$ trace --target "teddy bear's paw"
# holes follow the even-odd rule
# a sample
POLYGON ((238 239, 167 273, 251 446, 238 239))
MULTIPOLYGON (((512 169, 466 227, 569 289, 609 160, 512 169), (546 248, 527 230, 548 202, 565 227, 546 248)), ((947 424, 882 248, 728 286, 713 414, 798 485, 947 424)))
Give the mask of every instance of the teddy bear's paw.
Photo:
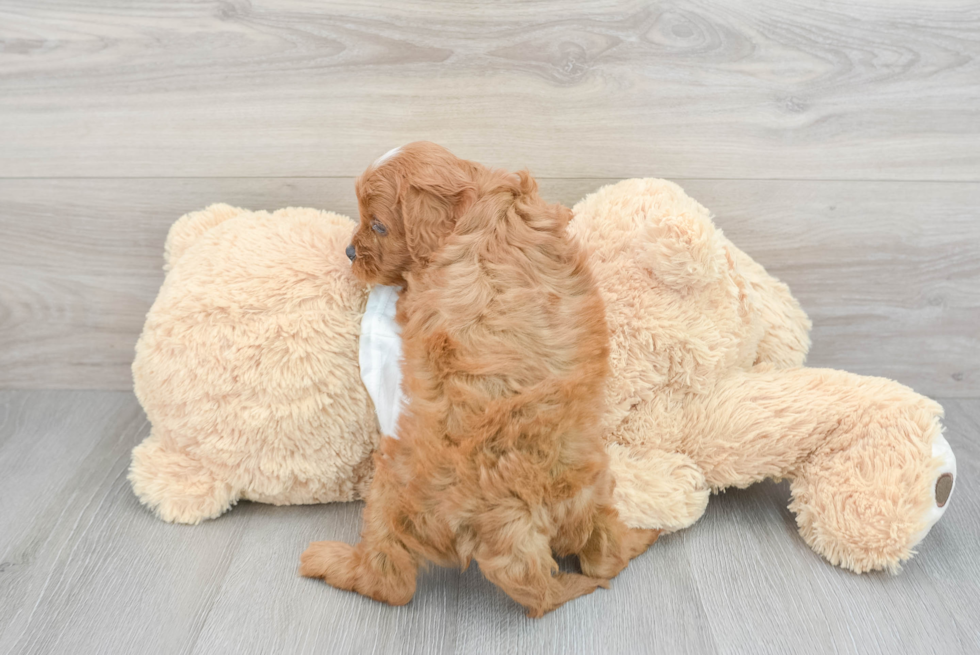
POLYGON ((957 474, 955 456, 949 444, 939 431, 933 440, 932 449, 932 457, 940 463, 933 474, 930 486, 932 495, 932 501, 922 518, 923 528, 912 537, 910 548, 918 545, 925 537, 936 523, 941 519, 949 504, 955 487, 957 474))
POLYGON ((688 527, 698 520, 705 511, 710 493, 702 472, 692 459, 680 453, 643 449, 614 444, 607 447, 610 458, 610 468, 616 480, 614 502, 622 520, 630 527, 655 529, 671 532, 688 527))
POLYGON ((128 479, 141 503, 150 508, 164 521, 188 524, 196 524, 207 519, 215 518, 229 509, 238 500, 230 485, 216 477, 213 472, 191 457, 181 452, 166 449, 157 437, 152 435, 134 448, 128 479))

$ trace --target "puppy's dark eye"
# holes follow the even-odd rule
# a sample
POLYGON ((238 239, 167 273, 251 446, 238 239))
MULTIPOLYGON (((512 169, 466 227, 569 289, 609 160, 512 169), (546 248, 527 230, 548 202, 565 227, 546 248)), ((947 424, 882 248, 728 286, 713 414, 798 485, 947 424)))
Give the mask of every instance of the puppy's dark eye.
POLYGON ((380 235, 384 237, 387 233, 387 229, 381 223, 374 221, 371 226, 374 231, 380 235))

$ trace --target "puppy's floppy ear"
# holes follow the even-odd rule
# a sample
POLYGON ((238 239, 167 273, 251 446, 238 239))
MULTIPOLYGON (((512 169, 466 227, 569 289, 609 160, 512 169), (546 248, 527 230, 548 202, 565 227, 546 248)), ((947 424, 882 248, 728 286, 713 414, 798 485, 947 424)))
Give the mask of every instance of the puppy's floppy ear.
POLYGON ((413 186, 405 190, 401 204, 401 208, 405 229, 406 244, 411 257, 417 265, 425 265, 431 256, 442 244, 453 229, 455 212, 452 199, 438 196, 413 186))
POLYGON ((418 266, 425 266, 433 254, 439 250, 453 231, 460 215, 471 202, 475 194, 475 188, 471 180, 460 172, 452 171, 452 174, 440 175, 441 179, 427 183, 414 181, 402 191, 401 208, 407 248, 412 259, 418 266))

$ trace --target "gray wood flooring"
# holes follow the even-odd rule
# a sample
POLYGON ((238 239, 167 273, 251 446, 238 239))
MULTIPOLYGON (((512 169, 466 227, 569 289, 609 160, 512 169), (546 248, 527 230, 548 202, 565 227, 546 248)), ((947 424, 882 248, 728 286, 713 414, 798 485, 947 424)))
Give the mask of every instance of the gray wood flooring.
POLYGON ((140 0, 0 0, 0 653, 417 653, 758 652, 980 653, 980 491, 980 156, 980 4, 974 0, 668 0, 606 0, 475 3, 428 0, 140 0), (380 153, 415 139, 431 139, 487 164, 532 170, 547 197, 570 204, 603 184, 635 175, 675 179, 715 214, 717 223, 734 242, 789 284, 815 322, 810 364, 892 377, 942 401, 961 472, 951 509, 901 575, 854 576, 823 563, 797 537, 784 486, 769 483, 716 497, 697 526, 663 539, 613 585, 535 623, 473 571, 430 570, 409 607, 393 609, 295 577, 297 557, 309 539, 356 537, 360 504, 280 508, 245 503, 221 519, 191 528, 162 524, 139 507, 125 479, 129 450, 148 433, 145 417, 129 390, 133 346, 160 283, 165 231, 181 214, 219 200, 262 210, 297 204, 353 213, 353 178, 380 153))
POLYGON ((854 575, 826 564, 797 536, 785 485, 765 484, 713 497, 704 519, 688 530, 663 538, 615 580, 612 589, 581 598, 538 621, 525 618, 520 608, 480 576, 475 566, 464 572, 436 567, 423 574, 413 602, 396 609, 297 576, 298 556, 310 539, 357 539, 361 503, 279 508, 245 502, 217 520, 192 527, 162 524, 139 505, 125 480, 129 451, 149 430, 132 393, 104 391, 7 391, 0 398, 0 653, 508 653, 905 653, 968 653, 980 651, 980 562, 977 557, 980 540, 980 400, 946 399, 948 438, 958 456, 960 481, 951 507, 900 574, 854 575))

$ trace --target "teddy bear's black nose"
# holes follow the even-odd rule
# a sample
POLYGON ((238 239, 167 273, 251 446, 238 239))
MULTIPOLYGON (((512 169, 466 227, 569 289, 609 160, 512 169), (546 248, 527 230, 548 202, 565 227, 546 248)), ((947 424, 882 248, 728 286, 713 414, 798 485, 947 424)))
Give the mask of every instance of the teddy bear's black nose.
POLYGON ((356 259, 356 251, 354 245, 349 245, 346 249, 346 254, 351 261, 352 262, 356 259))

